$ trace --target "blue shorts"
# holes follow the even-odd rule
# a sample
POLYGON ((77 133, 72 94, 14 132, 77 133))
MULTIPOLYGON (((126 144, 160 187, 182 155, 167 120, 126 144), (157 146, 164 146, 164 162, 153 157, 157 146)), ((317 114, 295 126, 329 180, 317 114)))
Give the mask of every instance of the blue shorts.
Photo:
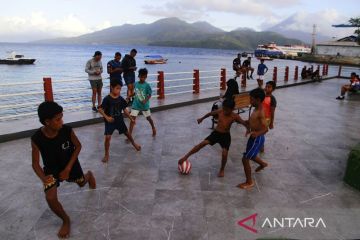
POLYGON ((255 138, 250 137, 247 143, 247 146, 246 151, 243 156, 244 156, 245 159, 253 159, 257 156, 264 144, 265 140, 265 136, 263 135, 262 135, 255 138))
POLYGON ((112 135, 115 130, 118 130, 119 134, 123 134, 128 132, 127 126, 126 125, 123 120, 121 121, 116 121, 112 123, 106 122, 105 120, 105 130, 104 135, 112 135))
POLYGON ((135 83, 135 72, 130 72, 132 73, 128 73, 123 75, 124 79, 126 85, 133 84, 135 83))

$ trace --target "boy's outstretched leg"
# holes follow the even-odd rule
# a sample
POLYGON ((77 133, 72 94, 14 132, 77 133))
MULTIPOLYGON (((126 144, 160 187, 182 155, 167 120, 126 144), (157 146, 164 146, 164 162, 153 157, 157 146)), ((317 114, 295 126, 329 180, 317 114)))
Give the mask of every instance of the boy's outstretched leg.
POLYGON ((251 176, 251 171, 250 160, 243 157, 242 162, 243 162, 244 170, 246 177, 246 182, 238 185, 236 186, 243 189, 249 189, 253 187, 254 185, 254 183, 251 176))
POLYGON ((178 164, 182 164, 185 161, 192 155, 196 153, 211 142, 207 141, 209 140, 203 140, 203 141, 194 147, 182 158, 178 161, 178 164))
POLYGON ((150 116, 146 118, 147 120, 150 124, 152 128, 152 133, 154 134, 152 134, 154 138, 156 135, 156 129, 153 121, 151 117, 152 116, 150 116))
POLYGON ((136 116, 132 116, 132 117, 134 121, 130 121, 129 132, 130 135, 132 136, 133 131, 134 127, 136 124, 136 116))
POLYGON ((138 152, 139 151, 141 150, 141 146, 136 143, 135 142, 132 136, 129 132, 126 132, 125 135, 127 138, 138 152))
POLYGON ((104 159, 103 157, 102 162, 104 162, 105 163, 109 161, 109 149, 110 147, 111 135, 105 135, 104 146, 105 150, 104 159))
POLYGON ((69 238, 70 234, 70 219, 69 217, 64 210, 61 204, 58 200, 57 193, 57 186, 53 186, 45 192, 46 200, 50 208, 63 222, 61 227, 58 233, 58 237, 61 238, 69 238))
POLYGON ((267 163, 261 159, 257 156, 254 160, 254 161, 260 165, 260 166, 256 168, 255 172, 259 172, 261 171, 268 166, 268 163, 267 163))
POLYGON ((224 148, 222 150, 222 158, 221 167, 219 172, 218 177, 224 177, 224 171, 227 161, 228 154, 228 150, 224 148))

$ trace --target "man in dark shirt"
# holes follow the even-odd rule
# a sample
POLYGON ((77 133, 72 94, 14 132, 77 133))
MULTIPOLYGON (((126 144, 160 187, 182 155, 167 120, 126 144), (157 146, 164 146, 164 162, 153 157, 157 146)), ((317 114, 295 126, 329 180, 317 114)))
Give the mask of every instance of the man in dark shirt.
POLYGON ((237 57, 237 59, 236 57, 233 61, 233 69, 236 73, 237 72, 241 70, 241 54, 239 53, 237 57))
POLYGON ((114 81, 119 83, 121 87, 122 85, 123 87, 122 76, 123 68, 122 70, 120 59, 121 61, 121 53, 116 51, 114 59, 108 62, 107 67, 107 71, 110 76, 110 81, 114 81))
POLYGON ((245 72, 246 72, 247 79, 251 79, 249 78, 253 79, 253 76, 254 68, 251 67, 251 57, 248 57, 247 60, 244 61, 242 66, 245 68, 245 72), (251 72, 250 77, 249 76, 249 71, 251 72))
POLYGON ((137 70, 135 57, 137 53, 137 51, 136 49, 132 49, 130 53, 130 54, 125 55, 125 56, 122 61, 122 66, 124 74, 123 75, 124 79, 128 89, 127 92, 127 100, 129 100, 131 101, 130 97, 134 95, 135 72, 137 70))

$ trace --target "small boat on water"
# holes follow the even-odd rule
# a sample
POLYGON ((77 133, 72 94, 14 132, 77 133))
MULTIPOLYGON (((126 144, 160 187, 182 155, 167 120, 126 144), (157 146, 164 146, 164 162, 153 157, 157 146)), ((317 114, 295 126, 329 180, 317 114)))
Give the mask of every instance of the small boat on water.
POLYGON ((145 56, 145 61, 144 59, 145 64, 166 64, 168 59, 163 58, 161 55, 147 55, 149 56, 145 56))
POLYGON ((35 59, 25 58, 24 55, 16 54, 15 52, 11 52, 8 57, 4 59, 0 59, 0 64, 8 64, 13 65, 17 64, 18 65, 32 64, 37 60, 35 59))
POLYGON ((260 56, 256 58, 259 60, 271 61, 275 60, 274 59, 267 56, 260 56))

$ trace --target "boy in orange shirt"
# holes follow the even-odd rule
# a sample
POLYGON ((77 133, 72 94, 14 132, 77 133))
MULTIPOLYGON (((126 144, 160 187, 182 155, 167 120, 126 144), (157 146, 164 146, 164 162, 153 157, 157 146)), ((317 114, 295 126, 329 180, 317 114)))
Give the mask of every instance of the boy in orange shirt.
MULTIPOLYGON (((266 122, 268 130, 269 129, 273 129, 274 127, 275 110, 277 105, 277 103, 276 99, 272 94, 276 87, 276 83, 273 81, 269 81, 266 83, 265 90, 265 98, 262 104, 265 115, 266 122)), ((261 150, 261 152, 264 152, 264 146, 261 150)))

